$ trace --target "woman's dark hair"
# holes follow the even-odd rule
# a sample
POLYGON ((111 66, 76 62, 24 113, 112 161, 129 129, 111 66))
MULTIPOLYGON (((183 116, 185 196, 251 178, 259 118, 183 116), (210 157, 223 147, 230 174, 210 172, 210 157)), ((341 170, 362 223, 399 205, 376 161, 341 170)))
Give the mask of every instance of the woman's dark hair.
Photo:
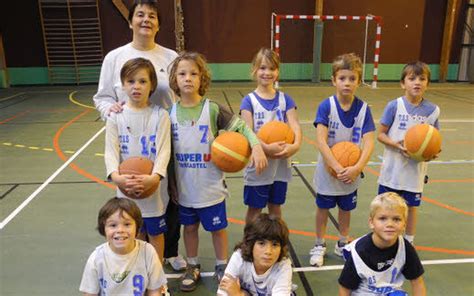
POLYGON ((131 24, 135 10, 138 5, 145 5, 149 7, 155 11, 157 15, 158 23, 159 26, 161 24, 160 19, 160 14, 159 12, 157 0, 135 0, 134 3, 130 9, 129 8, 128 20, 131 24))

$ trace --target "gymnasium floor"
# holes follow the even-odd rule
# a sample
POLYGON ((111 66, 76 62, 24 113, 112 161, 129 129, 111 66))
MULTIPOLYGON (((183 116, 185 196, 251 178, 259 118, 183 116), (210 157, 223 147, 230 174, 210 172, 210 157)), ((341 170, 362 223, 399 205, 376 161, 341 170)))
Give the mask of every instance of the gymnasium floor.
MULTIPOLYGON (((97 112, 91 107, 96 86, 31 87, 0 89, 0 250, 0 295, 79 295, 78 289, 85 261, 94 248, 105 240, 95 230, 98 209, 114 194, 111 184, 103 182, 105 171, 103 157, 104 143, 103 122, 99 120, 97 112)), ((466 84, 438 84, 432 83, 426 97, 440 106, 443 149, 440 159, 431 163, 429 168, 430 182, 425 188, 423 203, 419 211, 418 234, 415 241, 419 254, 425 265, 425 281, 429 295, 474 295, 474 169, 474 86, 466 84)), ((323 268, 310 268, 308 252, 314 241, 315 204, 310 187, 317 153, 314 146, 315 130, 312 124, 318 103, 334 91, 329 84, 283 83, 281 88, 295 99, 304 135, 304 143, 295 158, 294 178, 289 187, 287 202, 283 210, 284 217, 291 229, 291 255, 295 268, 294 283, 298 285, 297 295, 337 295, 337 280, 343 261, 331 253, 337 232, 333 222, 328 224, 328 247, 330 251, 323 268)), ((377 179, 383 147, 377 143, 360 189, 358 207, 353 214, 351 234, 356 237, 367 233, 368 204, 377 191, 377 179)), ((227 202, 230 225, 228 229, 231 248, 242 237, 244 210, 242 199, 242 177, 240 173, 227 176, 231 196, 227 202)), ((374 117, 377 123, 387 102, 403 93, 397 83, 379 83, 379 89, 361 87, 357 94, 370 103, 374 117)), ((197 290, 190 295, 215 295, 216 285, 210 276, 215 262, 209 234, 201 231, 200 255, 204 277, 197 290)), ((207 96, 238 111, 240 99, 254 87, 249 83, 214 83, 207 96)), ((177 275, 166 267, 173 295, 185 295, 178 291, 177 275)), ((181 254, 185 250, 181 241, 181 254)))

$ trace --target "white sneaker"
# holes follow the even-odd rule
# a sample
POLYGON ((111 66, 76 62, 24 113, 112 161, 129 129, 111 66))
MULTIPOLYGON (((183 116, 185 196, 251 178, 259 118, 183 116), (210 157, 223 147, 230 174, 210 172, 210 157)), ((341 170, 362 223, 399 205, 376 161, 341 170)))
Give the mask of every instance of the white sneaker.
POLYGON ((164 264, 170 264, 174 271, 182 271, 186 269, 187 265, 186 261, 184 259, 181 255, 177 254, 179 255, 175 257, 165 258, 164 262, 166 263, 164 264))
POLYGON ((343 243, 338 241, 335 246, 334 253, 336 255, 340 257, 343 257, 343 251, 344 247, 348 244, 347 243, 343 243))
POLYGON ((324 261, 324 256, 326 253, 326 246, 324 245, 315 245, 310 251, 309 253, 311 257, 310 258, 310 265, 320 267, 323 265, 324 261))

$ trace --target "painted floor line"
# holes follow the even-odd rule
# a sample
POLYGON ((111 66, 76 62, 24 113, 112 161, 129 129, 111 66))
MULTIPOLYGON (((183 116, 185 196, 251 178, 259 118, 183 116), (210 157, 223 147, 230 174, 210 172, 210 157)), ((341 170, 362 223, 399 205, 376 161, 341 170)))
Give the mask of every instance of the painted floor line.
MULTIPOLYGON (((453 160, 445 161, 437 160, 431 161, 428 163, 433 164, 467 164, 465 163, 470 164, 474 163, 474 160, 465 160, 459 159, 461 160, 453 160)), ((383 159, 382 155, 378 155, 377 158, 379 158, 380 160, 384 160, 383 159)))
MULTIPOLYGON (((433 260, 423 260, 421 261, 423 265, 438 265, 455 264, 459 264, 474 263, 474 258, 466 258, 464 259, 455 259, 433 260)), ((311 266, 307 267, 303 267, 293 268, 293 272, 314 272, 325 271, 338 270, 342 270, 343 265, 328 265, 330 266, 316 267, 311 266)), ((167 279, 176 279, 180 278, 182 274, 173 273, 175 274, 166 274, 167 279)), ((200 277, 210 277, 214 276, 214 272, 202 272, 200 277)))
POLYGON ((2 98, 0 98, 0 102, 2 102, 15 97, 18 96, 25 94, 24 92, 20 92, 20 93, 6 97, 2 98))
POLYGON ((0 223, 0 231, 17 215, 50 183, 53 180, 84 150, 105 130, 105 125, 90 139, 73 155, 58 169, 39 187, 25 200, 6 218, 0 223))
MULTIPOLYGON (((442 119, 438 121, 441 123, 474 123, 474 120, 472 119, 442 119)), ((303 125, 313 124, 314 122, 314 120, 300 120, 300 124, 303 125)), ((441 128, 441 132, 450 131, 456 131, 456 129, 447 129, 441 128)), ((379 121, 380 123, 380 119, 376 118, 374 118, 374 122, 378 123, 379 121)))
MULTIPOLYGON (((431 161, 430 164, 431 165, 454 164, 473 164, 474 160, 451 160, 449 161, 431 161)), ((296 167, 315 167, 317 163, 318 162, 306 163, 293 162, 292 165, 296 167)), ((378 166, 382 165, 382 162, 373 162, 371 161, 367 163, 367 166, 378 166)), ((378 158, 382 159, 381 157, 378 158)))

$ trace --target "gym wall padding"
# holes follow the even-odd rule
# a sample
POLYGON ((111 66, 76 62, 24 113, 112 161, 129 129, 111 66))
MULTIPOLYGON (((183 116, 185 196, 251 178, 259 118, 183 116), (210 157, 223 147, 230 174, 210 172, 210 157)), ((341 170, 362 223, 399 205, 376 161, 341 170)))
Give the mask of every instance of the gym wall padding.
MULTIPOLYGON (((249 62, 261 46, 270 46, 270 31, 271 13, 288 14, 315 14, 315 0, 278 1, 274 0, 205 0, 182 0, 184 13, 186 49, 202 52, 210 63, 214 80, 249 80, 249 62)), ((400 66, 410 61, 420 59, 436 68, 439 64, 447 0, 410 0, 390 1, 368 0, 324 1, 323 13, 327 15, 365 15, 369 14, 382 16, 383 20, 379 80, 398 80, 400 66)), ((0 29, 3 34, 7 72, 12 85, 37 84, 47 84, 47 66, 37 0, 24 0, 2 2, 0 21, 0 29)), ((282 79, 301 80, 309 80, 311 76, 313 25, 312 21, 300 22, 287 20, 282 26, 281 49, 282 68, 288 73, 282 73, 282 79)), ((325 22, 324 28, 321 69, 326 69, 336 55, 346 52, 355 51, 360 54, 365 28, 365 22, 325 22)), ((131 41, 131 33, 128 24, 110 0, 99 0, 104 53, 131 41)), ((159 1, 161 20, 161 27, 157 39, 160 44, 171 48, 175 48, 173 1, 159 1)), ((460 12, 456 25, 451 55, 448 79, 456 79, 457 64, 459 60, 463 16, 460 12)), ((368 34, 368 65, 373 58, 373 50, 374 34, 368 34)), ((461 11, 468 0, 461 0, 458 5, 461 11)), ((322 71, 322 79, 327 79, 328 71, 322 71)), ((129 6, 132 1, 123 1, 129 6)), ((373 24, 368 28, 373 31, 373 24)))

